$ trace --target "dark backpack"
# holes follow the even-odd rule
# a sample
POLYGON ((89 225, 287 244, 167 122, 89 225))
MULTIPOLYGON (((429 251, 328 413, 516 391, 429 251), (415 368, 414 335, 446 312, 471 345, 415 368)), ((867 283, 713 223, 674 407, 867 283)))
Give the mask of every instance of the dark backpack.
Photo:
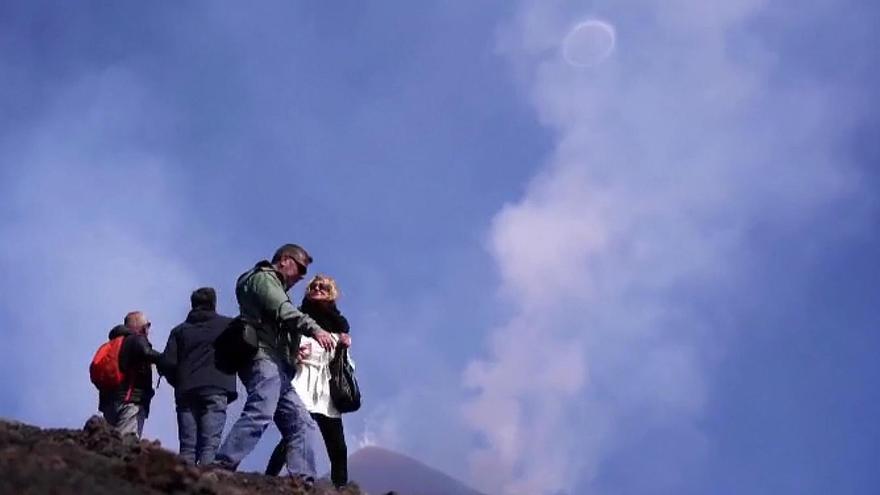
POLYGON ((348 413, 356 411, 361 407, 361 395, 357 381, 354 374, 354 370, 349 362, 347 354, 347 349, 337 347, 337 351, 329 365, 331 377, 330 378, 330 395, 334 405, 340 413, 348 413))
POLYGON ((226 329, 218 336, 213 345, 215 350, 215 364, 218 370, 231 374, 237 372, 254 359, 259 347, 259 343, 255 326, 240 316, 232 319, 226 329))

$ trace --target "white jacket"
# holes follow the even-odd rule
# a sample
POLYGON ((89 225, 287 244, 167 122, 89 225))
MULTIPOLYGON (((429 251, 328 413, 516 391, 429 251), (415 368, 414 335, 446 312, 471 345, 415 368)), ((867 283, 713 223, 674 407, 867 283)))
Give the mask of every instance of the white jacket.
MULTIPOLYGON (((336 348, 329 352, 324 350, 316 340, 303 336, 300 346, 311 346, 311 352, 305 359, 298 362, 296 375, 292 381, 292 385, 310 413, 318 413, 330 417, 340 417, 341 415, 332 402, 330 395, 330 375, 329 364, 336 352, 336 348)), ((334 342, 338 342, 338 335, 331 333, 334 342)), ((355 363, 351 360, 349 351, 349 361, 353 367, 355 363)))

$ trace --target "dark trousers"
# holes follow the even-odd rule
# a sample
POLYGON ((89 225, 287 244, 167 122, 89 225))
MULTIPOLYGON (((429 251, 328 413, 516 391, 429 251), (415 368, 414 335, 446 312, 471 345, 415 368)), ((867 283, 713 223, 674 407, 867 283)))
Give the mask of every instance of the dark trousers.
MULTIPOLYGON (((336 487, 344 486, 348 482, 347 461, 347 447, 345 441, 342 418, 334 418, 315 413, 311 413, 321 432, 331 465, 331 480, 336 487)), ((284 466, 286 457, 285 446, 283 441, 276 446, 271 456, 265 472, 268 475, 278 475, 284 466)))
POLYGON ((213 394, 209 395, 197 395, 180 397, 176 403, 180 455, 187 463, 194 464, 207 465, 212 463, 220 443, 222 434, 226 419, 227 398, 226 394, 213 394))

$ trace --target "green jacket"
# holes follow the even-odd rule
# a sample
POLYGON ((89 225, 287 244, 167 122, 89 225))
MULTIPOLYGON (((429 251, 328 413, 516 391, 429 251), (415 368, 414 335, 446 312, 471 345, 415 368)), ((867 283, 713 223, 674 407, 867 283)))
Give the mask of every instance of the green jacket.
POLYGON ((256 264, 254 268, 243 274, 238 278, 236 285, 236 295, 242 317, 256 325, 261 348, 269 354, 283 359, 292 365, 295 361, 301 335, 312 336, 321 328, 313 319, 295 307, 290 300, 282 281, 282 276, 269 261, 264 260, 256 264))

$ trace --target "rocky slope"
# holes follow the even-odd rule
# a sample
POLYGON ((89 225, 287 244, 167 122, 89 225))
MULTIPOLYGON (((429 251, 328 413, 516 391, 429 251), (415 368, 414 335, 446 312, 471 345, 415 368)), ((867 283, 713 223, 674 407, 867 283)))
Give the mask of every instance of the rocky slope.
POLYGON ((269 477, 253 474, 219 472, 186 465, 156 442, 122 438, 99 417, 91 417, 82 430, 42 429, 16 422, 0 421, 0 494, 31 495, 41 494, 112 495, 152 495, 156 494, 203 495, 225 495, 302 494, 327 495, 332 494, 365 495, 357 486, 337 491, 325 484, 317 486, 311 491, 307 491, 296 481, 288 477, 269 477))

